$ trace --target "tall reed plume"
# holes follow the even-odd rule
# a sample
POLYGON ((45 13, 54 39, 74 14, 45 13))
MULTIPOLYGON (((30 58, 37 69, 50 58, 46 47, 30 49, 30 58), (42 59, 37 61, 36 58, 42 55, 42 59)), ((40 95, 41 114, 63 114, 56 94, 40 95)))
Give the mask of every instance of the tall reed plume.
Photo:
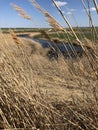
POLYGON ((47 20, 51 27, 52 26, 55 30, 59 31, 63 31, 64 29, 63 28, 52 16, 45 10, 34 0, 30 0, 31 3, 39 10, 44 14, 47 19, 47 20))
POLYGON ((20 7, 15 4, 12 4, 12 7, 17 11, 18 11, 19 14, 24 18, 28 20, 31 20, 32 19, 30 15, 29 15, 20 7))
MULTIPOLYGON (((31 16, 28 14, 26 14, 28 13, 24 11, 26 10, 24 10, 20 7, 15 4, 12 3, 12 7, 19 13, 19 15, 25 19, 30 20, 32 20, 31 16)), ((22 44, 21 40, 20 40, 14 32, 14 31, 10 29, 10 31, 9 31, 12 36, 13 40, 14 38, 15 43, 19 44, 20 46, 22 44)))

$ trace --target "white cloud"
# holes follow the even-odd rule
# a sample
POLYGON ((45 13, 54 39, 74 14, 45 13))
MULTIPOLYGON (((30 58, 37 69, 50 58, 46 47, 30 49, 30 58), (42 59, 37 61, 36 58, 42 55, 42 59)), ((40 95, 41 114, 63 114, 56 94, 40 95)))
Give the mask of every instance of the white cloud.
POLYGON ((69 11, 70 12, 65 13, 68 15, 71 15, 73 13, 69 11))
MULTIPOLYGON (((96 10, 96 8, 95 7, 91 7, 90 10, 91 12, 95 12, 96 10)), ((85 11, 84 8, 83 11, 85 11)), ((89 9, 86 10, 89 11, 89 9)))
POLYGON ((55 2, 57 5, 59 7, 67 5, 67 2, 56 1, 56 0, 55 1, 55 2))
POLYGON ((71 14, 77 10, 75 9, 69 9, 69 11, 65 14, 69 15, 73 15, 71 14))
POLYGON ((62 11, 63 15, 65 12, 66 11, 62 11))
POLYGON ((89 11, 93 11, 92 12, 97 10, 95 9, 97 8, 93 7, 89 9, 91 10, 89 11))
POLYGON ((70 9, 71 13, 72 12, 76 11, 76 9, 70 9))

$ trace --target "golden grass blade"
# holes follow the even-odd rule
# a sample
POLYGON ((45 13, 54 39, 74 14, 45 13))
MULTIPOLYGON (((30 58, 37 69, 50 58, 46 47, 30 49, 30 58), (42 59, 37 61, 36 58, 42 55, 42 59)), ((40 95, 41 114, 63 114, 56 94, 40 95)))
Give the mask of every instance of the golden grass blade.
POLYGON ((25 19, 30 20, 33 19, 29 16, 31 15, 29 15, 20 7, 15 4, 12 4, 12 7, 25 19))

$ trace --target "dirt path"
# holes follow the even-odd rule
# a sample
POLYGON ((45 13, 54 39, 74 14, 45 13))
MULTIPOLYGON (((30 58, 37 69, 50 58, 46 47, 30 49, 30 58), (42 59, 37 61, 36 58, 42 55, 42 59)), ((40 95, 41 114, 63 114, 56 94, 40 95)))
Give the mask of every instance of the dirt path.
POLYGON ((42 33, 38 32, 24 32, 20 33, 17 33, 17 35, 27 35, 31 37, 33 37, 37 35, 40 35, 42 33))
POLYGON ((33 32, 28 35, 31 37, 32 37, 42 34, 39 32, 33 32))

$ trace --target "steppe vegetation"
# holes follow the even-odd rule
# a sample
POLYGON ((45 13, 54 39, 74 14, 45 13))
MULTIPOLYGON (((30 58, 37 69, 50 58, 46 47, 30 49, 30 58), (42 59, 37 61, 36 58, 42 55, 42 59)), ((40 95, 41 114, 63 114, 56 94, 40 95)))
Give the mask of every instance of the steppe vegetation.
MULTIPOLYGON (((51 48, 44 48, 37 42, 29 38, 22 38, 18 37, 13 28, 6 31, 10 33, 5 33, 0 29, 0 129, 9 130, 71 130, 98 130, 98 54, 97 31, 92 22, 92 16, 87 14, 91 24, 89 31, 91 31, 92 36, 91 40, 90 38, 85 36, 85 33, 79 33, 82 39, 77 35, 77 28, 76 30, 71 26, 69 22, 63 14, 61 10, 55 5, 69 27, 69 30, 64 28, 46 11, 35 1, 31 0, 31 3, 44 14, 50 24, 54 30, 55 36, 57 31, 58 39, 61 32, 64 36, 64 40, 71 43, 75 42, 83 48, 83 54, 81 58, 76 54, 77 58, 73 59, 70 55, 69 51, 69 56, 66 60, 60 52, 57 60, 54 59, 50 60, 47 55, 51 48), (73 37, 73 39, 70 38, 73 37)), ((20 7, 14 4, 13 3, 12 7, 20 13, 22 17, 26 19, 31 20, 30 16, 20 7)), ((46 30, 44 29, 39 32, 49 41, 54 42, 53 35, 48 34, 46 30)), ((98 13, 97 4, 95 0, 94 0, 95 7, 98 13)), ((76 53, 74 49, 72 43, 71 45, 74 53, 76 53)), ((55 2, 54 0, 51 2, 55 2)))

